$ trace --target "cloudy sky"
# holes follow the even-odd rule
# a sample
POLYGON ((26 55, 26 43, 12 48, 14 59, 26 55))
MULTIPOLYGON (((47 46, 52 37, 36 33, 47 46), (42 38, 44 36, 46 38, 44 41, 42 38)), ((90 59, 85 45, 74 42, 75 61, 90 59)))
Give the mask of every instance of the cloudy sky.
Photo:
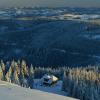
POLYGON ((39 6, 46 7, 44 6, 49 7, 62 7, 60 6, 64 7, 62 6, 78 7, 100 7, 100 0, 0 0, 0 7, 16 6, 34 6, 32 7, 37 6, 39 6))

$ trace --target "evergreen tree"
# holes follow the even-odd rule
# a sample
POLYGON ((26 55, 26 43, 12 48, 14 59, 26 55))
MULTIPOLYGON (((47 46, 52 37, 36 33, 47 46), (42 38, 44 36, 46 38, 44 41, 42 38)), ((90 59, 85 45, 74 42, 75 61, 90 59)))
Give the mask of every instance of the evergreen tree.
POLYGON ((0 80, 4 79, 3 78, 3 72, 1 66, 0 67, 0 80))
POLYGON ((13 81, 15 82, 12 82, 19 85, 20 84, 18 74, 16 70, 15 69, 13 76, 14 80, 13 81))
POLYGON ((65 87, 66 89, 66 84, 67 80, 66 82, 67 77, 66 76, 66 72, 64 71, 63 79, 62 88, 63 91, 66 91, 65 87))
POLYGON ((31 89, 33 89, 34 79, 34 72, 33 65, 31 65, 29 73, 30 73, 29 76, 29 85, 31 89))
POLYGON ((3 74, 2 80, 5 80, 5 77, 6 71, 5 65, 2 59, 1 61, 1 66, 3 74))

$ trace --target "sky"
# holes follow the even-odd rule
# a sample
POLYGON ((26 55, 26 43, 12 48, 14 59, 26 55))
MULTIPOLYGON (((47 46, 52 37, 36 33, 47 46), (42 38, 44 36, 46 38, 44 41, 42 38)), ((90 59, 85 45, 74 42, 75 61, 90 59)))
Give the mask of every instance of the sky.
POLYGON ((31 6, 32 7, 100 7, 100 0, 0 0, 0 7, 18 7, 16 6, 23 7, 23 6, 27 7, 31 6))

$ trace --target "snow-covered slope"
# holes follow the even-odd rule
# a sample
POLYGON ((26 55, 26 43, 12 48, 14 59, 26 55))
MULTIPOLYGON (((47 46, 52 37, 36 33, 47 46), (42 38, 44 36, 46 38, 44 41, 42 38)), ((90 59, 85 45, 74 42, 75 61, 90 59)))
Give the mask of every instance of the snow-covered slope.
POLYGON ((0 80, 0 100, 75 100, 75 99, 64 96, 62 96, 54 94, 49 93, 36 90, 32 90, 20 87, 16 85, 10 84, 5 82, 1 82, 0 80))
POLYGON ((62 91, 62 81, 59 81, 55 84, 51 86, 46 86, 41 84, 41 80, 39 79, 35 79, 34 82, 34 88, 38 90, 50 93, 57 94, 65 96, 68 94, 66 92, 62 91))

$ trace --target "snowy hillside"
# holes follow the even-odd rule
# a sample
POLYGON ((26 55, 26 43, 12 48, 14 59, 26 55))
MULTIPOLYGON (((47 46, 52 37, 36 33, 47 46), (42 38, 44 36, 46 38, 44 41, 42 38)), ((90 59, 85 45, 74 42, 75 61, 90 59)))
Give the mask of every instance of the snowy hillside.
POLYGON ((35 79, 34 82, 34 88, 41 91, 52 93, 61 95, 66 96, 68 94, 66 92, 62 91, 62 81, 58 81, 57 84, 56 84, 52 86, 45 86, 41 85, 41 80, 35 79))
POLYGON ((75 100, 75 99, 67 97, 54 94, 49 93, 36 90, 32 90, 24 88, 19 87, 19 86, 3 82, 0 81, 0 100, 75 100))

